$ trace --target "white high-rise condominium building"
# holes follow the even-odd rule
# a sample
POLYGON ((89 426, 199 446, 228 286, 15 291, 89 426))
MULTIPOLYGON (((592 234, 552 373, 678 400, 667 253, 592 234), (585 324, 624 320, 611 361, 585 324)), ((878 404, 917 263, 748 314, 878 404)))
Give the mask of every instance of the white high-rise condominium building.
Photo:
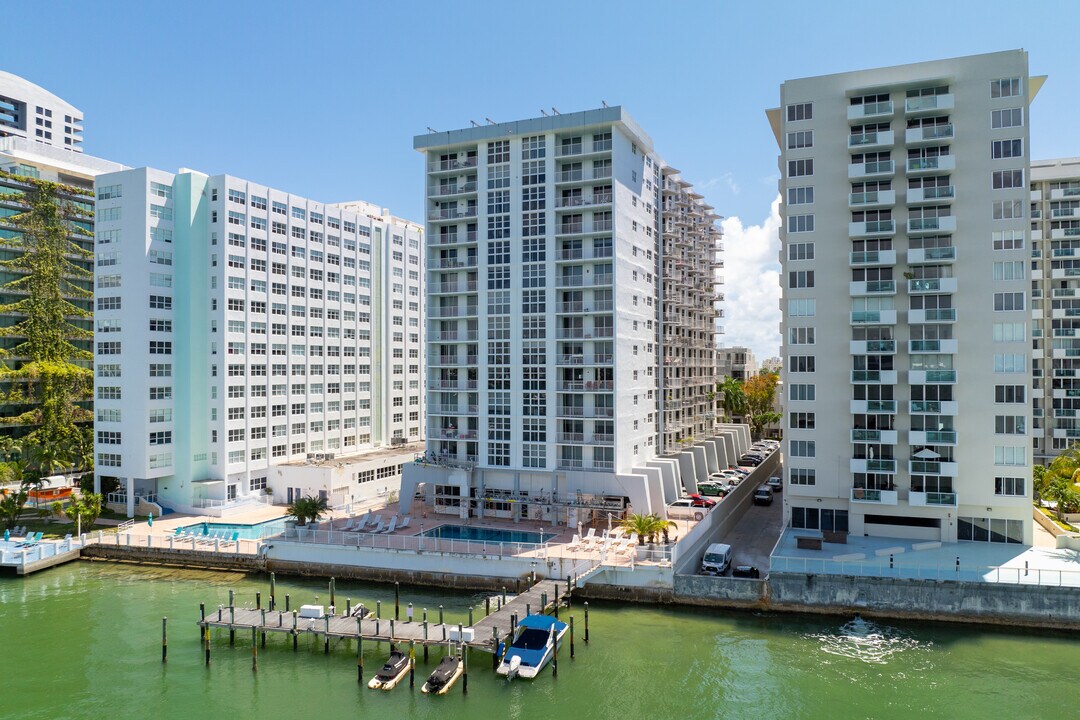
POLYGON ((693 439, 706 440, 713 429, 711 394, 715 384, 716 280, 720 234, 712 208, 654 153, 651 140, 622 109, 614 107, 417 136, 414 146, 425 155, 427 220, 428 462, 407 467, 401 496, 422 482, 437 511, 572 523, 606 510, 659 511, 682 490, 673 475, 663 481, 655 459, 693 439))
POLYGON ((96 474, 121 480, 121 500, 130 514, 141 500, 176 510, 228 508, 245 500, 289 502, 301 495, 325 494, 333 505, 357 502, 395 485, 403 461, 413 458, 407 443, 423 439, 423 229, 365 203, 323 204, 226 175, 210 176, 184 169, 176 174, 142 167, 97 178, 95 351, 96 474))
POLYGON ((1080 405, 1080 236, 1080 157, 1031 162, 1031 209, 1032 273, 1031 284, 1032 302, 1034 447, 1037 461, 1047 462, 1063 450, 1080 440, 1080 421, 1076 418, 1080 405))
POLYGON ((0 71, 0 138, 11 137, 23 138, 41 144, 49 145, 81 153, 83 113, 72 105, 44 89, 16 75, 0 71))
POLYGON ((1029 77, 1026 51, 1005 52, 788 81, 781 86, 781 107, 767 112, 781 150, 783 331, 785 405, 785 515, 790 527, 932 540, 1031 543, 1031 382, 1030 293, 1028 107, 1045 78, 1029 77))

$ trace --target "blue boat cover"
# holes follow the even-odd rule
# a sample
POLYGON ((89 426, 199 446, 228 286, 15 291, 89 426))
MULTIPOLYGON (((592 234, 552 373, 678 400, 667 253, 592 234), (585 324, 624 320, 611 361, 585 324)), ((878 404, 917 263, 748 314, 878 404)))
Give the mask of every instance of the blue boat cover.
POLYGON ((518 627, 548 631, 554 626, 556 635, 560 634, 569 626, 551 616, 540 614, 533 614, 527 616, 519 621, 518 627))

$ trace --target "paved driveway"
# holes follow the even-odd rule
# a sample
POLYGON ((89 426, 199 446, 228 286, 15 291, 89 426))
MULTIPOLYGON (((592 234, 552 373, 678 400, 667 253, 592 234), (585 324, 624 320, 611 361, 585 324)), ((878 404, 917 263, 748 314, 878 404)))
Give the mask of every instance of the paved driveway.
POLYGON ((747 564, 756 566, 764 577, 769 567, 769 556, 783 529, 783 494, 774 494, 773 504, 766 506, 751 505, 736 525, 724 536, 714 541, 729 544, 733 547, 732 565, 747 564))

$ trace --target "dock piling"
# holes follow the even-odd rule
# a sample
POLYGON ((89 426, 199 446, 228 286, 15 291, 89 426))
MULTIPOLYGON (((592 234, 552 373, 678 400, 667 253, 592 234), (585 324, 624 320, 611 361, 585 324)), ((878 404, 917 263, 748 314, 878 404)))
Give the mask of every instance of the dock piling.
POLYGON ((506 588, 504 585, 502 588, 502 603, 505 605, 507 601, 507 593, 506 588))
POLYGON ((557 677, 558 671, 558 642, 553 643, 553 654, 552 658, 553 672, 553 677, 557 677))
POLYGON ((210 666, 211 656, 211 648, 209 626, 205 626, 204 631, 205 661, 206 666, 210 666))
POLYGON ((235 630, 234 625, 235 613, 235 609, 230 604, 230 615, 229 626, 230 644, 231 646, 235 644, 235 630))
POLYGON ((222 619, 223 606, 219 604, 217 614, 217 620, 219 623, 223 620, 222 619))
POLYGON ((473 609, 471 606, 469 609, 469 613, 468 617, 469 621, 468 624, 471 628, 474 624, 473 619, 473 609))
POLYGON ((336 606, 335 600, 336 582, 335 578, 331 577, 329 582, 330 606, 332 607, 336 606))
POLYGON ((357 661, 358 683, 362 683, 363 677, 362 637, 361 618, 356 618, 357 642, 357 661))
POLYGON ((287 593, 285 597, 286 599, 286 604, 285 611, 287 614, 290 610, 290 595, 287 593))
POLYGON ((462 644, 459 646, 462 659, 463 667, 463 694, 467 694, 468 690, 468 658, 466 645, 462 644))
POLYGON ((444 606, 440 604, 439 609, 439 623, 440 625, 444 624, 444 606))
POLYGON ((266 610, 261 608, 261 621, 260 625, 262 629, 261 632, 261 646, 265 649, 266 643, 266 610))
POLYGON ((498 641, 498 630, 494 625, 492 628, 492 645, 493 667, 493 671, 497 669, 499 664, 498 641))
POLYGON ((258 651, 257 647, 257 631, 255 626, 252 626, 252 668, 253 672, 257 671, 257 655, 258 651))
POLYGON ((167 662, 167 617, 162 617, 162 662, 163 664, 167 662))
POLYGON ((415 641, 410 640, 410 649, 409 653, 410 659, 410 688, 414 687, 415 682, 415 641))
POLYGON ((423 630, 423 652, 425 665, 427 664, 429 655, 428 640, 428 623, 426 615, 426 608, 424 609, 423 630))
POLYGON ((587 644, 589 641, 589 605, 588 601, 584 601, 584 642, 587 644))
POLYGON ((485 597, 485 617, 490 615, 491 604, 490 601, 490 596, 485 597))
POLYGON ((298 642, 297 619, 297 613, 294 609, 292 612, 292 625, 293 647, 295 653, 298 649, 298 642))
POLYGON ((399 581, 395 581, 395 620, 398 620, 400 617, 400 585, 399 581))
POLYGON ((569 598, 571 597, 572 589, 572 576, 568 574, 566 579, 567 583, 567 594, 566 594, 569 604, 569 598))
POLYGON ((394 642, 395 636, 395 620, 391 619, 390 622, 390 637, 391 645, 392 647, 394 642))
POLYGON ((260 591, 256 591, 256 609, 261 609, 261 593, 260 591))
POLYGON ((575 658, 574 630, 574 617, 572 614, 569 619, 570 647, 570 654, 571 660, 575 658))
POLYGON ((376 620, 379 620, 381 617, 381 600, 377 600, 376 605, 376 620))
POLYGON ((531 605, 530 603, 526 603, 526 616, 530 615, 531 613, 531 605))
POLYGON ((231 609, 234 605, 234 592, 231 588, 229 591, 229 600, 228 604, 230 608, 231 609))
POLYGON ((270 610, 273 611, 276 607, 275 595, 276 593, 276 577, 274 572, 270 572, 270 593, 269 602, 270 610))
POLYGON ((324 654, 329 654, 330 644, 329 629, 329 625, 330 619, 329 615, 325 615, 324 618, 325 621, 324 626, 324 654))
POLYGON ((547 592, 541 592, 541 614, 546 614, 548 602, 547 592))
POLYGON ((205 603, 200 603, 200 639, 202 639, 202 626, 205 625, 206 616, 205 615, 205 603))
POLYGON ((351 614, 351 598, 347 596, 346 605, 346 616, 352 615, 351 614))

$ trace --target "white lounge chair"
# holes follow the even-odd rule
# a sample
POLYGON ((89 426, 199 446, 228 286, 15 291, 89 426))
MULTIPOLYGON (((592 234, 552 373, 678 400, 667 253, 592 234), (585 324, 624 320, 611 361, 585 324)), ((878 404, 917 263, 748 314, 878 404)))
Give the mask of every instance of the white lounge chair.
POLYGON ((407 528, 411 522, 411 516, 404 516, 401 523, 399 523, 397 529, 400 530, 407 528))
POLYGON ((581 540, 582 545, 588 546, 594 543, 598 542, 599 538, 596 537, 596 528, 589 528, 588 532, 581 540))
POLYGON ((574 534, 572 539, 570 543, 566 546, 566 549, 571 550, 576 550, 580 548, 582 543, 580 536, 578 534, 574 534))
POLYGON ((341 532, 354 532, 357 528, 358 522, 358 518, 349 518, 338 530, 341 532))
POLYGON ((372 516, 372 511, 368 510, 366 514, 359 518, 354 529, 356 531, 362 531, 366 527, 372 516))
POLYGON ((378 532, 377 528, 381 529, 383 523, 381 513, 371 518, 368 524, 373 527, 367 532, 378 532))
POLYGON ((369 531, 373 534, 377 534, 383 531, 384 524, 380 517, 380 518, 374 528, 369 531))
POLYGON ((387 527, 380 532, 388 534, 394 532, 397 527, 397 517, 395 514, 391 519, 387 527))

